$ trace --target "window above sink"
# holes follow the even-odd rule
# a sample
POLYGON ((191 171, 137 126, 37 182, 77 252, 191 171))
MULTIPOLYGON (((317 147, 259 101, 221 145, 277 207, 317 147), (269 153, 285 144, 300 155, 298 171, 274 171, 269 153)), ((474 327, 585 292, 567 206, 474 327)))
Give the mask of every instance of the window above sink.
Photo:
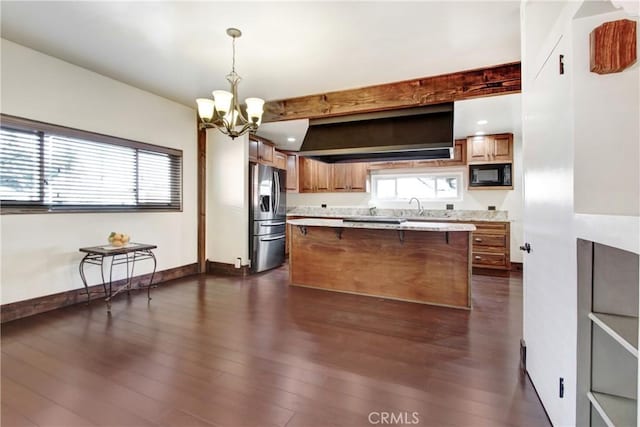
POLYGON ((407 202, 414 197, 422 201, 462 201, 463 177, 463 171, 450 171, 445 173, 372 173, 371 178, 371 184, 372 200, 382 202, 407 202))

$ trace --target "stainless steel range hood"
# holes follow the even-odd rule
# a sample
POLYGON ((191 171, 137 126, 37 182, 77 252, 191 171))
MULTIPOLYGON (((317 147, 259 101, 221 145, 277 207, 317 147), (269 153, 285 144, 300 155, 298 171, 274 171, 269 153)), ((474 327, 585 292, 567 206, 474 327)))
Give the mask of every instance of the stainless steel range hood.
POLYGON ((451 158, 453 146, 453 102, 425 107, 361 114, 325 119, 312 120, 300 150, 300 155, 328 163, 404 160, 423 159, 438 159, 451 158))

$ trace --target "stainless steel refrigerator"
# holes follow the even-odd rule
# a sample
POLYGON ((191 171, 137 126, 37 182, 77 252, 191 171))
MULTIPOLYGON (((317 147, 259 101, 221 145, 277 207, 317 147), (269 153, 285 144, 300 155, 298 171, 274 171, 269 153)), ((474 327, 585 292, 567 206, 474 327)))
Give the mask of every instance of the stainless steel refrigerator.
POLYGON ((250 177, 250 197, 249 240, 252 272, 259 272, 281 266, 285 259, 286 199, 286 171, 256 163, 250 163, 249 173, 250 177))

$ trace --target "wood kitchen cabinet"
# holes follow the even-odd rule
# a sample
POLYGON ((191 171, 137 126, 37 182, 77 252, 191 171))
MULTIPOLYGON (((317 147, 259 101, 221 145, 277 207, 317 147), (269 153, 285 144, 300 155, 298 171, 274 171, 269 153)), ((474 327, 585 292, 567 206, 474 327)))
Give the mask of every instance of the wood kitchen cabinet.
POLYGON ((249 161, 252 162, 258 162, 259 156, 258 154, 259 150, 259 146, 260 142, 257 140, 250 137, 249 140, 249 161))
POLYGON ((249 161, 267 165, 282 169, 286 169, 286 154, 280 152, 275 149, 275 145, 269 141, 251 134, 249 138, 249 161))
POLYGON ((298 156, 289 153, 286 157, 286 192, 298 192, 298 156))
POLYGON ((467 163, 472 164, 485 163, 509 163, 513 161, 513 134, 509 133, 490 135, 478 136, 471 136, 467 138, 467 163))
POLYGON ((475 273, 500 274, 508 274, 511 268, 510 255, 510 222, 473 222, 477 229, 472 234, 472 263, 475 273))
POLYGON ((276 150, 274 150, 274 164, 276 168, 286 170, 287 168, 287 156, 286 154, 276 150))
POLYGON ((467 141, 463 139, 454 141, 453 154, 453 159, 421 160, 417 160, 413 161, 413 167, 437 167, 460 166, 465 166, 467 159, 466 148, 467 150, 467 141))
POLYGON ((274 154, 275 150, 274 146, 263 141, 260 141, 260 144, 258 146, 258 160, 266 164, 274 164, 274 154))
POLYGON ((303 157, 300 157, 298 166, 299 180, 299 192, 329 192, 331 188, 332 165, 303 157))
POLYGON ((367 163, 343 163, 332 165, 333 169, 332 178, 332 191, 341 192, 366 192, 367 168, 367 163))

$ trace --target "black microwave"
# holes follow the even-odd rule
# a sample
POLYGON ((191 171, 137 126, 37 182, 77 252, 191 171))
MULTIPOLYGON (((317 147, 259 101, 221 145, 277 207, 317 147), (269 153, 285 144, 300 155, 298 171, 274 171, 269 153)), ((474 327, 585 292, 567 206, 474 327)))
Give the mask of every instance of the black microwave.
POLYGON ((503 164, 487 164, 469 165, 469 187, 483 187, 487 186, 500 187, 508 187, 512 186, 512 163, 507 163, 503 164))

